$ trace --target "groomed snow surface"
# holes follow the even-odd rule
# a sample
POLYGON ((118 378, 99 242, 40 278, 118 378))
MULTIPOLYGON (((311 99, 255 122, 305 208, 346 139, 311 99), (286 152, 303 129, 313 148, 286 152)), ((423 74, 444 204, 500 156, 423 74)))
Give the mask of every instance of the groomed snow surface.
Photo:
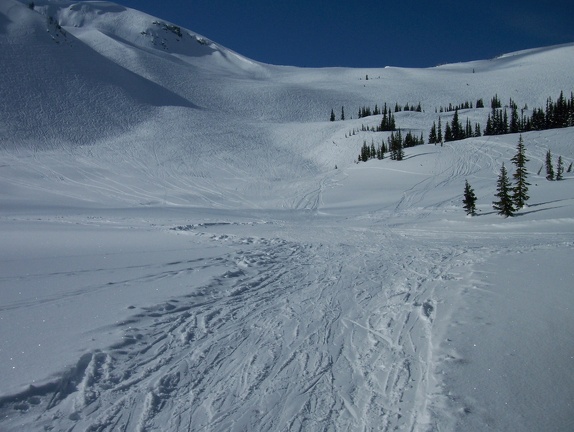
MULTIPOLYGON (((407 148, 405 160, 355 163, 363 142, 379 144, 389 133, 350 132, 380 123, 380 115, 356 120, 359 106, 421 104, 424 111, 396 113, 397 126, 426 138, 439 107, 498 96, 505 104, 511 97, 526 113, 573 89, 574 44, 526 51, 489 60, 424 69, 302 69, 266 65, 251 61, 174 24, 107 2, 35 1, 35 10, 15 0, 0 1, 0 342, 0 431, 565 431, 574 429, 574 173, 566 173, 562 181, 547 182, 542 166, 548 149, 567 166, 574 160, 574 129, 568 128, 522 134, 527 151, 531 199, 513 218, 501 218, 491 207, 502 162, 511 172, 518 134, 407 148), (466 217, 461 203, 465 178, 478 195, 478 216, 466 217), (338 117, 343 105, 348 120, 327 122, 331 108, 338 117)), ((485 125, 490 108, 463 110, 458 116, 485 125)), ((454 113, 441 113, 443 127, 454 113)))

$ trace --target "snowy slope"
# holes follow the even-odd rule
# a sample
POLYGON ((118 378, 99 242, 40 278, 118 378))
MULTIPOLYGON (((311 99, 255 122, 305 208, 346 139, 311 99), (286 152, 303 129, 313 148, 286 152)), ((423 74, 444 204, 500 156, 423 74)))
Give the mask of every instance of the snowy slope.
MULTIPOLYGON (((24 1, 0 0, 0 270, 0 430, 410 430, 567 430, 572 427, 574 302, 570 285, 574 252, 574 196, 571 172, 560 182, 548 182, 539 171, 548 148, 567 165, 574 160, 573 128, 522 134, 527 150, 531 200, 514 218, 502 219, 491 208, 501 162, 509 167, 519 136, 484 137, 407 149, 405 160, 354 163, 364 140, 380 142, 388 133, 348 132, 380 123, 380 116, 356 119, 359 106, 421 104, 424 111, 396 113, 398 127, 426 136, 441 106, 497 96, 533 108, 573 89, 574 44, 529 50, 492 59, 423 69, 305 69, 259 64, 173 23, 107 2, 35 1, 34 11, 24 1), (466 218, 460 204, 465 178, 478 195, 478 217, 466 218), (327 121, 332 108, 338 116, 344 105, 347 121, 327 121)), ((489 108, 460 111, 461 120, 485 123, 489 108)), ((444 126, 453 113, 441 113, 444 126)))

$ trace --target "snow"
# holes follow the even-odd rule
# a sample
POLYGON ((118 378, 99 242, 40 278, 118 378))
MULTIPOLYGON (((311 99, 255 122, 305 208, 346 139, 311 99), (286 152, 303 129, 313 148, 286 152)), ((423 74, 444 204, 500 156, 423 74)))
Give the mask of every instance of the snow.
MULTIPOLYGON (((500 218, 491 207, 501 163, 511 170, 518 134, 407 148, 405 160, 355 163, 363 141, 379 143, 388 133, 348 132, 380 123, 380 116, 356 119, 359 106, 421 104, 424 111, 396 113, 398 126, 426 138, 440 107, 495 96, 532 109, 573 89, 574 44, 510 53, 499 58, 423 69, 304 69, 256 63, 184 28, 179 36, 171 23, 109 2, 35 1, 35 11, 14 0, 0 1, 0 239, 0 427, 1 431, 80 430, 412 430, 567 430, 572 429, 574 300, 571 288, 574 236, 574 176, 567 172, 563 181, 549 183, 539 171, 548 148, 567 165, 574 160, 573 128, 522 134, 529 161, 530 201, 514 218, 500 218), (466 178, 477 194, 477 217, 465 216, 461 200, 466 178), (338 117, 344 105, 347 121, 327 122, 331 108, 338 117), (46 15, 54 17, 64 31, 48 23, 46 15)), ((484 124, 490 109, 460 110, 459 117, 484 124)), ((440 113, 444 127, 454 113, 440 113)))
POLYGON ((459 402, 470 413, 459 420, 456 429, 473 430, 552 430, 571 430, 574 391, 570 379, 574 350, 570 342, 574 334, 574 329, 568 325, 574 299, 571 287, 573 272, 571 266, 573 256, 571 245, 558 244, 534 249, 529 246, 514 247, 512 251, 499 252, 475 269, 472 283, 464 293, 464 305, 454 315, 451 324, 450 337, 444 347, 457 347, 448 353, 446 359, 455 366, 445 372, 445 384, 454 389, 450 395, 451 400, 459 402), (518 369, 516 358, 522 359, 518 369), (520 296, 516 292, 516 287, 520 287, 520 296))

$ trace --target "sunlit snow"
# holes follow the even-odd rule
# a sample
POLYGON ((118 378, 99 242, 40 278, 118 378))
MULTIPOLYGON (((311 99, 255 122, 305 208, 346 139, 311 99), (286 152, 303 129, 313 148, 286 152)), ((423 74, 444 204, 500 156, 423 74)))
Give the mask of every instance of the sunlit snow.
POLYGON ((512 99, 527 112, 574 90, 574 44, 510 53, 499 58, 423 69, 307 69, 267 65, 250 60, 176 24, 107 2, 33 1, 0 0, 0 431, 295 431, 509 431, 571 430, 574 426, 574 266, 574 173, 566 173, 562 181, 547 181, 542 167, 548 148, 568 166, 574 159, 574 128, 524 133, 530 185, 528 206, 509 219, 500 217, 492 208, 499 169, 503 161, 510 171, 519 135, 488 136, 407 149, 404 161, 376 160, 356 164, 362 141, 380 143, 389 133, 351 132, 380 124, 380 115, 356 119, 360 106, 421 104, 423 112, 396 112, 397 127, 425 137, 440 114, 444 127, 454 113, 438 113, 439 108, 484 98, 486 108, 459 111, 460 118, 485 126, 490 100, 496 93, 505 105, 512 99), (477 217, 467 217, 461 205, 465 179, 477 194, 477 217), (344 105, 346 121, 329 122, 331 108, 338 118, 344 105))

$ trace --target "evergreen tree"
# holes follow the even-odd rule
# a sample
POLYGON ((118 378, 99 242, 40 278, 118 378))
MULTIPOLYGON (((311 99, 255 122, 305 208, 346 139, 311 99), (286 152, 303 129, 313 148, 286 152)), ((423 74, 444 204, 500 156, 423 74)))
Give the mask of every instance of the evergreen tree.
POLYGON ((442 146, 443 138, 442 131, 441 118, 439 117, 437 129, 437 142, 441 144, 442 146))
POLYGON ((330 121, 335 121, 335 115, 333 109, 331 111, 330 117, 330 121))
POLYGON ((511 184, 508 178, 507 172, 503 162, 501 169, 498 179, 497 184, 497 194, 494 195, 499 198, 498 201, 494 201, 492 204, 494 209, 501 215, 506 217, 513 216, 515 209, 513 203, 512 197, 510 196, 511 184))
POLYGON ((437 135, 436 124, 434 121, 431 130, 429 134, 428 143, 431 144, 435 144, 436 146, 437 140, 437 135))
POLYGON ((519 131, 519 126, 518 113, 517 109, 516 104, 513 104, 512 107, 510 123, 509 129, 510 133, 518 133, 519 131))
POLYGON ((448 122, 445 128, 444 141, 447 142, 453 141, 454 139, 452 131, 451 126, 448 122))
POLYGON ((467 118, 465 129, 464 138, 472 137, 473 135, 473 129, 470 120, 467 118))
POLYGON ((404 155, 403 144, 403 140, 400 128, 397 133, 392 132, 390 137, 388 139, 388 145, 390 153, 390 159, 399 161, 404 159, 404 155))
POLYGON ((484 129, 484 135, 493 135, 493 128, 491 115, 489 114, 487 119, 485 131, 484 129))
POLYGON ((502 105, 499 98, 498 97, 497 93, 491 100, 491 107, 493 110, 502 107, 502 105))
POLYGON ((554 180, 554 171, 552 165, 552 156, 550 150, 548 150, 546 156, 545 164, 546 168, 546 179, 550 181, 554 180))
POLYGON ((564 169, 562 158, 560 155, 558 158, 556 170, 556 180, 558 181, 563 179, 563 175, 564 169))
MULTIPOLYGON (((451 134, 452 139, 451 140, 459 140, 464 139, 464 130, 459 120, 458 109, 459 108, 456 108, 454 114, 451 125, 451 134)), ((445 132, 445 141, 451 141, 447 139, 447 135, 445 132)))
POLYGON ((341 110, 341 120, 345 120, 344 105, 341 110))
POLYGON ((394 131, 395 129, 395 122, 394 117, 391 111, 387 109, 386 103, 384 104, 383 113, 383 118, 382 116, 381 122, 377 129, 379 131, 394 131))
POLYGON ((526 180, 528 174, 526 168, 526 164, 529 160, 525 155, 525 149, 522 137, 520 134, 517 146, 517 151, 511 160, 516 167, 516 170, 513 176, 515 183, 513 190, 513 201, 517 210, 525 206, 526 202, 529 198, 528 193, 528 186, 530 185, 526 180))
POLYGON ((472 216, 476 215, 476 203, 475 205, 477 199, 473 189, 469 184, 467 180, 465 182, 463 205, 467 215, 471 215, 472 216))
POLYGON ((479 123, 477 123, 475 124, 474 137, 480 137, 481 135, 481 128, 479 123))
POLYGON ((385 153, 387 152, 386 144, 385 146, 384 138, 381 143, 380 150, 380 157, 377 158, 382 159, 386 158, 385 157, 385 153))

